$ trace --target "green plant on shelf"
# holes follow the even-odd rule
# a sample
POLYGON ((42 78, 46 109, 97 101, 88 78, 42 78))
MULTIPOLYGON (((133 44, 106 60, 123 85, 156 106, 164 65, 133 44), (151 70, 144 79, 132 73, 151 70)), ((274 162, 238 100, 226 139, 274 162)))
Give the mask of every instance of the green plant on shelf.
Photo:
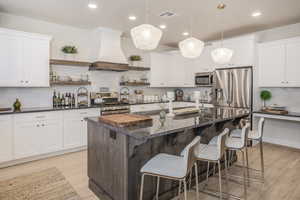
POLYGON ((264 90, 260 92, 260 97, 263 101, 263 109, 267 108, 266 107, 266 101, 270 100, 272 97, 272 96, 271 92, 267 90, 264 90))
POLYGON ((78 52, 77 48, 74 46, 66 46, 62 47, 62 52, 66 54, 77 54, 78 52))
POLYGON ((142 60, 141 56, 137 55, 131 55, 129 58, 130 61, 141 61, 142 60))

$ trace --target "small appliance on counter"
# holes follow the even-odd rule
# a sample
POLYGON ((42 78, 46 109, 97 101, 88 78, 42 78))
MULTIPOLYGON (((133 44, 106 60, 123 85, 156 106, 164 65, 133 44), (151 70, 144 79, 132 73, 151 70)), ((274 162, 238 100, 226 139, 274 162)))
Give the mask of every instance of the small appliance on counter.
POLYGON ((175 101, 183 101, 184 94, 183 90, 179 89, 176 89, 175 92, 175 101))

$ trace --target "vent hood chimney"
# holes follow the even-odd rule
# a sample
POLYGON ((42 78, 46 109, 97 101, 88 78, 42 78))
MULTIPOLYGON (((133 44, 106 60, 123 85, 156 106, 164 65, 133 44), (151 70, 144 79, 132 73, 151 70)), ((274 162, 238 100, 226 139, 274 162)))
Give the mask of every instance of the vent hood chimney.
POLYGON ((121 37, 122 33, 123 32, 105 28, 99 28, 95 30, 94 35, 96 42, 93 52, 93 61, 92 65, 90 69, 93 70, 101 70, 122 71, 127 71, 128 69, 128 63, 126 58, 121 47, 121 37))

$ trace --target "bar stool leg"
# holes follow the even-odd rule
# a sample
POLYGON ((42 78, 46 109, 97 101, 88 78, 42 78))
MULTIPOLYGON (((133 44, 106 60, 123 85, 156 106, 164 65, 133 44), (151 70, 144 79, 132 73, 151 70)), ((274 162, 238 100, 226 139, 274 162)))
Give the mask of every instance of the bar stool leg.
POLYGON ((179 200, 182 199, 180 197, 182 184, 182 181, 180 179, 179 184, 178 197, 179 200))
POLYGON ((141 181, 140 195, 140 200, 144 199, 143 198, 143 194, 144 180, 144 176, 146 175, 142 174, 141 181))
POLYGON ((157 183, 156 194, 156 200, 158 200, 159 196, 159 188, 160 182, 160 178, 158 175, 157 179, 157 183))
POLYGON ((208 184, 209 172, 210 168, 209 170, 210 164, 210 163, 208 160, 207 167, 206 180, 205 186, 209 185, 208 184))
POLYGON ((196 178, 195 176, 196 182, 196 194, 197 200, 199 200, 199 187, 198 176, 198 172, 197 163, 195 163, 195 174, 196 178))
POLYGON ((260 142, 260 146, 261 160, 261 167, 262 179, 264 182, 264 161, 263 146, 263 142, 261 137, 260 142))
POLYGON ((245 149, 246 155, 246 159, 247 173, 248 182, 248 186, 250 186, 250 181, 249 177, 250 179, 249 165, 248 151, 248 147, 246 145, 245 149))
POLYGON ((187 185, 186 180, 182 181, 184 182, 184 199, 187 200, 187 185))
POLYGON ((220 199, 220 200, 224 199, 222 197, 222 180, 221 167, 220 160, 218 161, 218 165, 219 179, 219 185, 220 199))
POLYGON ((191 172, 189 174, 189 188, 191 191, 192 183, 192 178, 193 170, 191 170, 191 172))
POLYGON ((244 199, 246 200, 247 198, 247 193, 246 178, 246 173, 245 158, 245 152, 242 150, 241 149, 242 155, 243 169, 243 173, 244 187, 244 199))
MULTIPOLYGON (((227 163, 228 165, 227 160, 227 156, 225 151, 225 172, 226 186, 227 194, 229 194, 229 188, 228 173, 228 168, 227 163)), ((229 196, 228 197, 229 199, 229 196)))

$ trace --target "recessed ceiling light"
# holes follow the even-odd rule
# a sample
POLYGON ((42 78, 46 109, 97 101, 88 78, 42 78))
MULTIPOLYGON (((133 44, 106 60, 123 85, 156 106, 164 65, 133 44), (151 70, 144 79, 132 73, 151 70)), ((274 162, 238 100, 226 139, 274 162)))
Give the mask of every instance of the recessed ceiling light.
POLYGON ((184 36, 188 36, 190 34, 187 32, 183 32, 182 35, 184 36))
POLYGON ((159 27, 162 29, 166 29, 168 27, 164 24, 161 24, 159 27))
POLYGON ((128 18, 129 20, 134 21, 138 18, 137 17, 133 15, 130 15, 128 18))
POLYGON ((259 11, 254 12, 252 13, 252 17, 258 17, 262 15, 263 14, 259 11))
POLYGON ((98 8, 98 5, 94 3, 91 3, 91 1, 88 5, 89 8, 94 9, 98 8))

